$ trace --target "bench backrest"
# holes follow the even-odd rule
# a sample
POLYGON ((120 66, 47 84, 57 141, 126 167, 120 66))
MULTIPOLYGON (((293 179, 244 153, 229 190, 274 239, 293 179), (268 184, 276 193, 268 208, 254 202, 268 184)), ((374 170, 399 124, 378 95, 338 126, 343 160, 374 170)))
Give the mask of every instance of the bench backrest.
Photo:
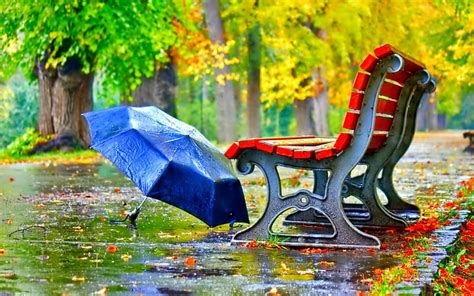
POLYGON ((403 87, 408 78, 414 75, 419 71, 426 69, 424 65, 416 60, 396 49, 390 45, 387 44, 375 49, 373 55, 369 54, 360 65, 360 69, 354 80, 353 87, 349 103, 349 110, 346 114, 343 123, 343 127, 344 131, 339 134, 335 143, 334 148, 336 153, 341 152, 350 146, 353 136, 354 131, 357 126, 359 115, 363 102, 366 88, 367 88, 370 76, 376 66, 381 60, 394 54, 401 56, 404 62, 402 69, 395 73, 387 73, 379 91, 374 127, 374 131, 368 148, 368 152, 378 151, 385 143, 392 124, 403 87))

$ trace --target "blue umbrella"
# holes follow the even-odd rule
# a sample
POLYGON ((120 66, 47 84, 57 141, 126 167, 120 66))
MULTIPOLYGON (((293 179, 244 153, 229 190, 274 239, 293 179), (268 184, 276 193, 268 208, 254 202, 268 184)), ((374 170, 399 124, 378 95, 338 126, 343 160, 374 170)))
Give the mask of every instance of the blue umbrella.
POLYGON ((163 201, 179 208, 193 215, 212 227, 223 224, 238 222, 249 223, 247 210, 241 184, 233 172, 229 160, 198 131, 194 128, 172 117, 155 107, 132 107, 124 106, 84 114, 89 126, 91 138, 91 147, 106 157, 137 185, 145 196, 163 201))

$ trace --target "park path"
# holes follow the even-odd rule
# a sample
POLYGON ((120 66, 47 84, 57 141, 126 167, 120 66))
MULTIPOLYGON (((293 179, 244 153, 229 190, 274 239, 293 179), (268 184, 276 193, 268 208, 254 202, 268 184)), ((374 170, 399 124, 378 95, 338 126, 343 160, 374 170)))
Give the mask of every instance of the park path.
MULTIPOLYGON (((227 226, 210 229, 193 217, 161 202, 149 202, 144 209, 135 231, 124 224, 110 225, 109 218, 119 219, 123 210, 128 210, 138 203, 140 194, 128 180, 109 164, 105 163, 80 165, 52 163, 7 165, 0 168, 0 296, 18 293, 33 294, 60 294, 65 292, 69 295, 106 292, 119 295, 158 294, 262 294, 274 290, 283 295, 306 294, 353 294, 357 291, 367 291, 374 271, 399 264, 397 256, 403 234, 381 234, 383 242, 389 244, 385 250, 342 250, 311 254, 295 250, 248 249, 229 245, 230 236, 227 226)), ((413 145, 397 167, 396 186, 404 198, 420 205, 451 198, 456 194, 460 182, 474 175, 474 156, 461 152, 466 143, 460 132, 418 133, 413 145)), ((242 178, 252 221, 259 217, 265 201, 261 175, 242 178)), ((303 176, 297 185, 291 183, 294 172, 285 170, 282 177, 288 179, 288 190, 294 190, 293 186, 309 186, 311 181, 303 176)))

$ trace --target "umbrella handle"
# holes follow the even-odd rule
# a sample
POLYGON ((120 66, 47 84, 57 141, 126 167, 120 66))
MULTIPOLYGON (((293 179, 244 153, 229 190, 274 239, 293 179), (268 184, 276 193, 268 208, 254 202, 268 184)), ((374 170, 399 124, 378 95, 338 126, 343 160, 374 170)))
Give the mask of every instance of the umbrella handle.
POLYGON ((118 223, 123 223, 127 221, 128 220, 130 220, 131 224, 134 225, 135 225, 137 219, 141 211, 141 208, 144 204, 148 197, 145 196, 144 198, 138 206, 132 211, 126 215, 124 219, 120 220, 112 220, 114 219, 109 220, 110 222, 115 224, 118 223))

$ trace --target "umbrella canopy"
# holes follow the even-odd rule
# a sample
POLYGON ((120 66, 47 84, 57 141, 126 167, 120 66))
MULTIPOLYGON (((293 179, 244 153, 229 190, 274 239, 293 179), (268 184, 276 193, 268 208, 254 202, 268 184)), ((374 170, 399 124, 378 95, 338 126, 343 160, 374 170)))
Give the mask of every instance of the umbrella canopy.
POLYGON ((197 217, 212 227, 223 224, 237 222, 249 222, 244 196, 240 182, 234 174, 230 161, 198 131, 194 128, 172 117, 155 107, 133 107, 123 106, 96 112, 90 112, 84 114, 89 126, 91 138, 91 147, 106 157, 137 185, 145 196, 161 200, 179 208, 197 217))

